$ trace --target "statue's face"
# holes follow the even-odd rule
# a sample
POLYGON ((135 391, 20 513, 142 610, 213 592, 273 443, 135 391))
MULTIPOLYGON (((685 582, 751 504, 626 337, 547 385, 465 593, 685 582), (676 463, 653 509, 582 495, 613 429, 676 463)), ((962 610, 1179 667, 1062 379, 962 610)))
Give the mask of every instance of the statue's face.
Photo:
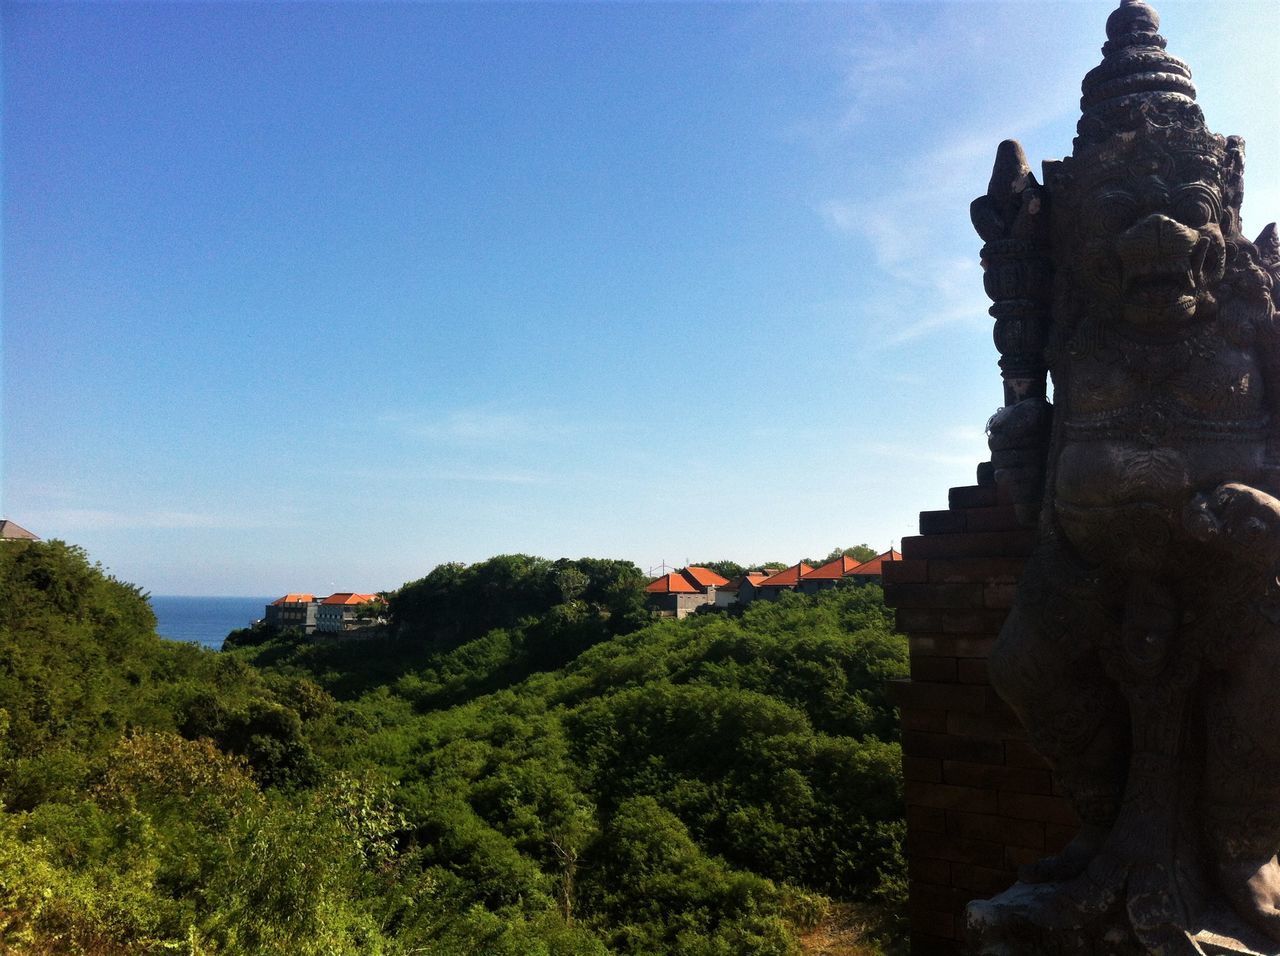
POLYGON ((1210 158, 1192 153, 1175 154, 1138 140, 1111 144, 1096 174, 1084 187, 1076 224, 1086 276, 1098 294, 1115 302, 1123 321, 1152 332, 1177 329, 1194 319, 1210 299, 1209 290, 1223 277, 1225 246, 1222 230, 1223 210, 1217 164, 1210 158))

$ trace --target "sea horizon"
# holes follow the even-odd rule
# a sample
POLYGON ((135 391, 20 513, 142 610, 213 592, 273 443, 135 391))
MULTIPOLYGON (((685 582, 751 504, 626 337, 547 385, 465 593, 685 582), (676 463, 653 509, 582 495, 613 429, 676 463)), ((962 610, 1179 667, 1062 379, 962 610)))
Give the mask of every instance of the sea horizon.
POLYGON ((161 637, 170 640, 194 643, 213 650, 219 650, 227 634, 234 630, 247 627, 263 617, 266 605, 275 598, 268 596, 232 596, 154 595, 148 597, 157 618, 157 630, 161 637))

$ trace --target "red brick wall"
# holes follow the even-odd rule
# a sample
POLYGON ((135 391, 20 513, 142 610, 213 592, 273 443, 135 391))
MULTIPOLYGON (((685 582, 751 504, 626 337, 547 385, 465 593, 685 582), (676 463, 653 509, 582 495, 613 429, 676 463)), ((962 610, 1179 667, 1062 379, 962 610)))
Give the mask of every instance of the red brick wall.
POLYGON ((964 907, 969 900, 989 897, 1014 883, 1016 866, 1060 849, 1075 832, 1077 821, 1065 800, 1056 791, 1047 765, 1031 747, 1015 716, 989 686, 985 663, 1013 600, 1016 583, 1033 543, 1033 532, 1018 526, 1012 506, 1001 501, 994 485, 951 488, 948 510, 921 513, 919 535, 902 541, 903 561, 885 564, 883 577, 887 602, 897 609, 897 626, 909 639, 911 678, 893 685, 900 708, 907 810, 910 889, 909 914, 913 956, 959 953, 964 907))

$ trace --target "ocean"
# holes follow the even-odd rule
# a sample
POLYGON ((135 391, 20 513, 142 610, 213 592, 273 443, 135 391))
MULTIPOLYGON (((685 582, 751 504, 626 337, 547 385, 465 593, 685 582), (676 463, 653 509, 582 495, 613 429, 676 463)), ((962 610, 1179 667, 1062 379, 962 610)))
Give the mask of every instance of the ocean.
POLYGON ((158 631, 161 636, 172 640, 193 642, 214 650, 218 650, 229 631, 249 626, 264 615, 264 607, 274 598, 266 597, 216 597, 160 596, 153 595, 149 598, 158 620, 158 631))

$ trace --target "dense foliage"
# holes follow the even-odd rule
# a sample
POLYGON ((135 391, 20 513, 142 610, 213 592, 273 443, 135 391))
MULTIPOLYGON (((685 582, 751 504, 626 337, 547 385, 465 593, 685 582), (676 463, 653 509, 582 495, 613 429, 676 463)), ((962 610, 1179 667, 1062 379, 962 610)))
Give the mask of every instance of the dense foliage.
POLYGON ((158 639, 145 597, 91 565, 79 550, 54 542, 0 548, 0 949, 21 952, 575 954, 792 954, 804 952, 805 932, 852 908, 893 936, 903 888, 899 752, 883 682, 903 672, 904 652, 875 586, 756 604, 745 613, 649 622, 640 612, 640 572, 624 562, 503 556, 470 568, 445 566, 389 596, 391 626, 378 637, 315 644, 296 634, 258 633, 219 655, 158 639))

